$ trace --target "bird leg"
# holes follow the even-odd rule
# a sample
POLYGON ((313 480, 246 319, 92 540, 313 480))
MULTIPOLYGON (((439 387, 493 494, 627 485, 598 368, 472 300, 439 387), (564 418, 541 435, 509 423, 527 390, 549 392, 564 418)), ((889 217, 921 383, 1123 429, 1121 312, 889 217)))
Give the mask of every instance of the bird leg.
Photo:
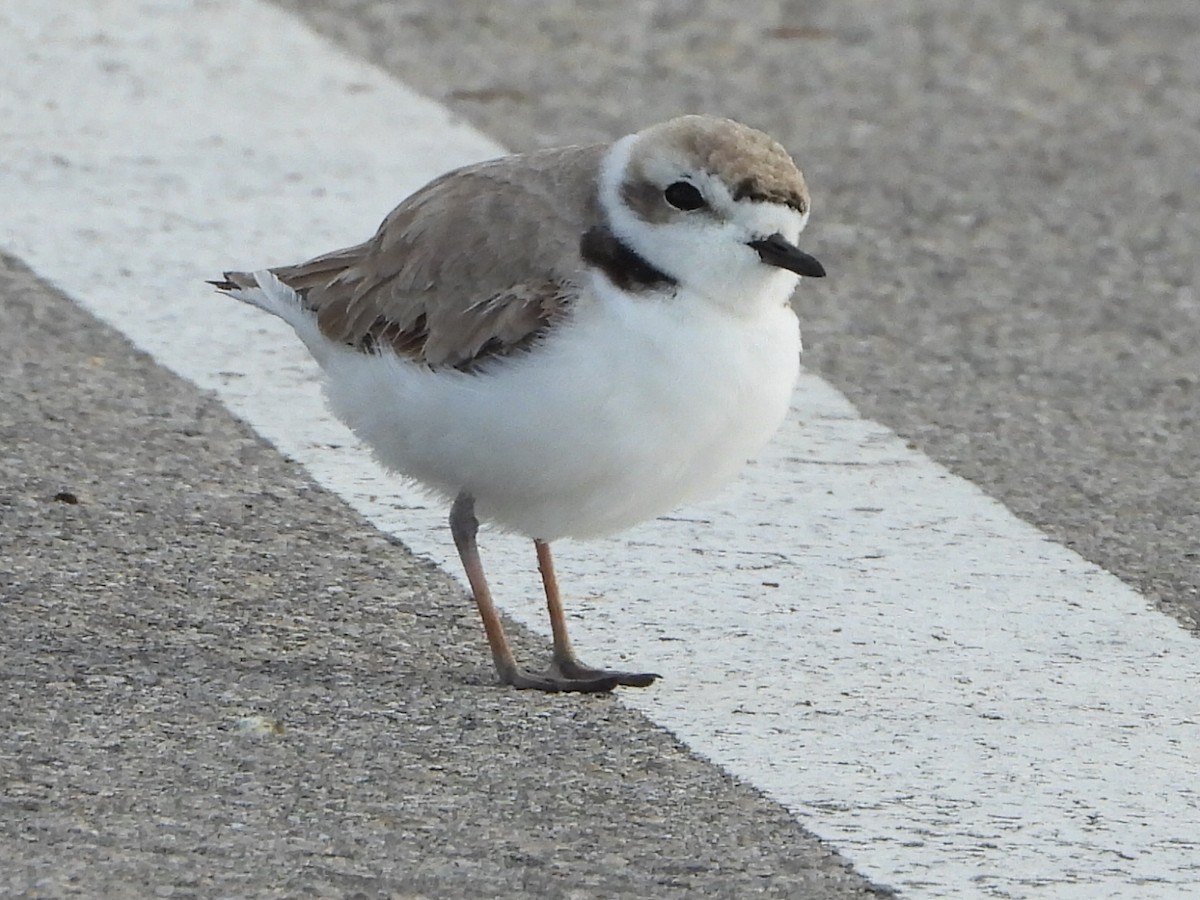
POLYGON ((576 657, 568 635, 565 616, 562 605, 549 544, 536 539, 534 542, 546 597, 553 638, 553 653, 551 671, 570 679, 615 679, 616 684, 628 686, 645 687, 653 683, 660 676, 652 673, 639 673, 596 669, 582 664, 576 657))
POLYGON ((497 672, 501 683, 520 689, 533 689, 551 692, 609 692, 620 682, 617 677, 608 674, 572 676, 555 668, 543 675, 528 673, 518 666, 509 646, 499 614, 493 602, 477 547, 478 521, 474 513, 474 498, 463 492, 455 500, 450 512, 450 527, 476 603, 480 613, 497 672))

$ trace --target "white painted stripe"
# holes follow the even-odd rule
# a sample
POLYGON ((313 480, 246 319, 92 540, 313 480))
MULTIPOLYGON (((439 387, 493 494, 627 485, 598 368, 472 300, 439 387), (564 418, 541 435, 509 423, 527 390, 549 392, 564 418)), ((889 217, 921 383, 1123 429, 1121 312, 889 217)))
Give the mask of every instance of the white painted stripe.
MULTIPOLYGON (((559 569, 583 621, 575 635, 589 658, 651 666, 668 676, 660 686, 621 697, 675 732, 698 751, 765 790, 851 857, 862 871, 913 896, 1190 897, 1200 887, 1199 662, 1194 641, 1126 586, 1041 535, 871 422, 822 381, 808 375, 797 392, 795 420, 743 482, 714 502, 606 543, 562 546, 559 569)), ((286 15, 255 1, 7 0, 0 9, 0 168, 4 173, 0 242, 177 372, 206 388, 383 528, 456 570, 442 512, 383 476, 323 412, 311 363, 281 324, 209 294, 201 280, 226 267, 290 261, 365 237, 394 201, 449 166, 499 152, 499 147, 452 120, 444 110, 319 42, 286 15)), ((520 620, 544 631, 531 550, 521 541, 493 536, 484 547, 502 604, 520 620)))

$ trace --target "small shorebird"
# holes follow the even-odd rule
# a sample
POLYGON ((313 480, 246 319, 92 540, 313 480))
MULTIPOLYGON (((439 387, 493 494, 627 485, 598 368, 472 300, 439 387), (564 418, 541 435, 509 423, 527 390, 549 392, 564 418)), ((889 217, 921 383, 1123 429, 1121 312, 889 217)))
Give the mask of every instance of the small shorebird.
POLYGON ((619 685, 649 686, 656 674, 597 670, 579 663, 569 641, 550 551, 553 539, 610 534, 709 493, 732 478, 772 435, 785 416, 798 372, 801 334, 788 300, 801 276, 823 277, 822 264, 795 246, 809 215, 809 196, 801 173, 781 145, 757 130, 727 119, 685 115, 603 145, 577 146, 515 155, 449 172, 402 201, 368 241, 303 263, 253 272, 226 272, 217 288, 288 321, 324 370, 330 407, 373 451, 382 464, 452 501, 449 523, 503 684, 552 691, 608 691, 619 685), (534 540, 553 633, 553 662, 545 674, 528 673, 513 660, 475 543, 479 518, 534 540))

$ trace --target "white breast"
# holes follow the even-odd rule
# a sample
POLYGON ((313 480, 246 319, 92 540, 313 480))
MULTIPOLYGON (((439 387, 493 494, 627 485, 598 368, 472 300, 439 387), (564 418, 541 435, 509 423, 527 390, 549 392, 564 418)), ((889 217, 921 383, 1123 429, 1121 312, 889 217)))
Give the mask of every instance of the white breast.
POLYGON ((465 489, 475 497, 480 518, 521 534, 546 540, 605 535, 663 513, 682 502, 697 499, 728 481, 775 431, 785 415, 798 372, 799 330, 795 315, 783 300, 753 303, 739 315, 702 300, 631 297, 598 283, 602 298, 580 304, 569 323, 552 331, 530 354, 499 362, 485 373, 431 372, 391 356, 367 356, 346 350, 327 356, 328 394, 335 412, 372 448, 382 463, 449 497, 465 489))

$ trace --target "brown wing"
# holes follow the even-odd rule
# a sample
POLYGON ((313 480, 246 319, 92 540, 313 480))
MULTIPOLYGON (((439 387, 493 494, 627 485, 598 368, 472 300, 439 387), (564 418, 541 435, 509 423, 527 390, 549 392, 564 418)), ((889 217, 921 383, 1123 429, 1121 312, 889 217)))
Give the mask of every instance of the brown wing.
POLYGON ((456 170, 432 182, 401 203, 385 220, 373 238, 365 243, 272 271, 295 290, 316 313, 324 335, 368 352, 383 345, 433 366, 468 368, 476 361, 522 348, 565 312, 580 267, 579 238, 597 217, 595 184, 603 149, 602 145, 558 149, 509 157, 456 170))

